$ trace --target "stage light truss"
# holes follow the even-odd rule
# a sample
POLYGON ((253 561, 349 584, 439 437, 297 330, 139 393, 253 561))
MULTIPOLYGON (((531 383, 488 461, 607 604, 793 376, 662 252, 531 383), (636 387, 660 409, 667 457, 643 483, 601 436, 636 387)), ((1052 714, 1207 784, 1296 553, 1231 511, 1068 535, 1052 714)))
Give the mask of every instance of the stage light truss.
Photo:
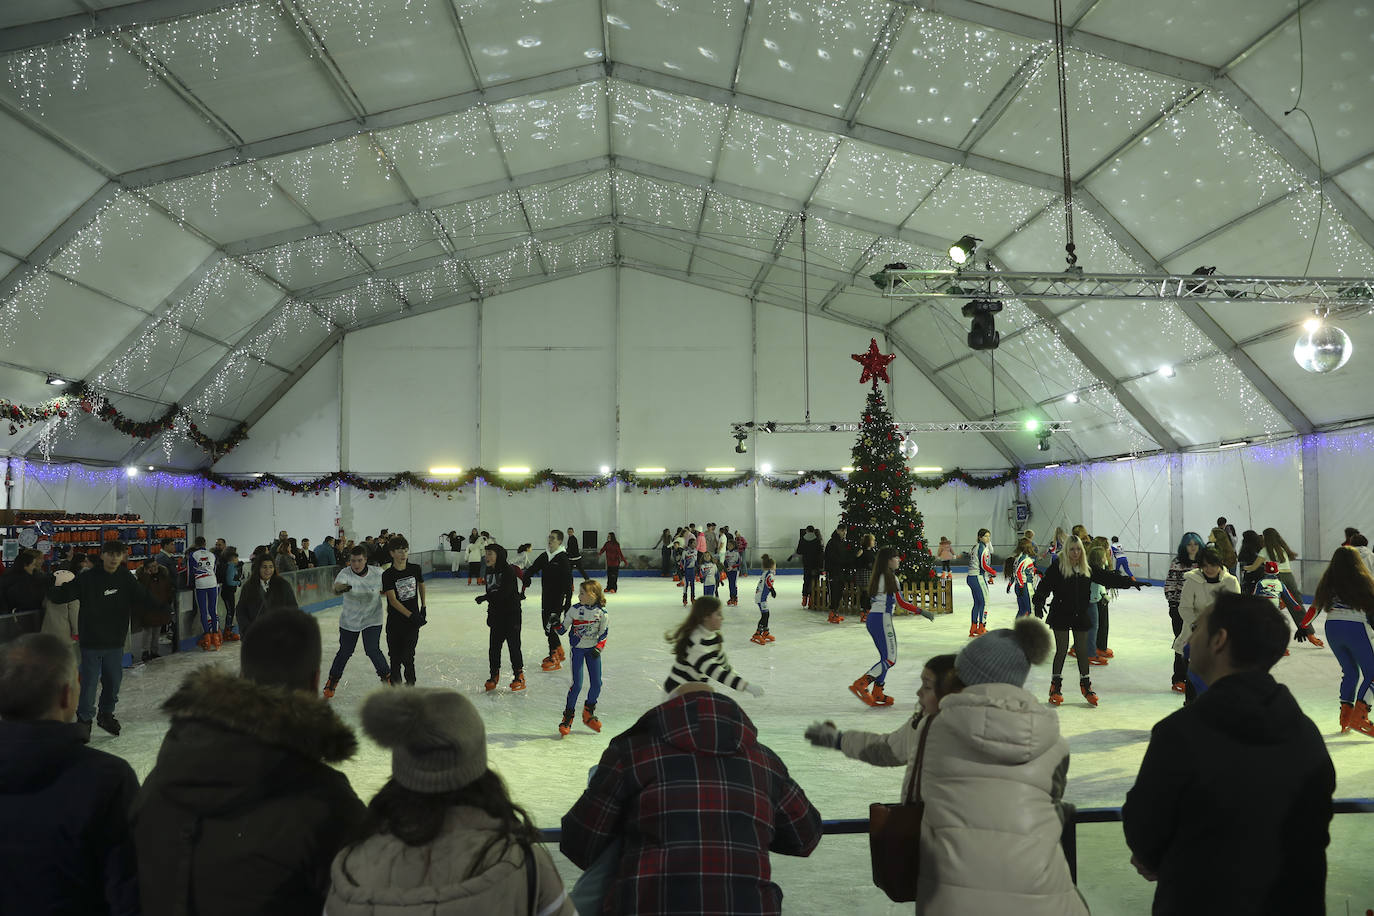
MULTIPOLYGON (((904 433, 925 432, 974 432, 978 433, 1068 431, 1072 428, 1069 421, 1039 421, 1035 430, 1029 430, 1025 421, 993 421, 980 421, 897 422, 893 424, 894 430, 904 433)), ((735 437, 758 433, 768 434, 779 433, 858 432, 863 424, 854 421, 816 422, 801 422, 747 421, 730 423, 735 437)))
POLYGON ((1325 306, 1334 310, 1374 306, 1374 278, 1324 278, 1199 275, 1128 275, 1076 273, 1052 273, 893 269, 880 272, 886 281, 882 286, 883 295, 892 298, 941 298, 971 300, 1001 297, 1043 300, 1088 300, 1241 302, 1325 306))

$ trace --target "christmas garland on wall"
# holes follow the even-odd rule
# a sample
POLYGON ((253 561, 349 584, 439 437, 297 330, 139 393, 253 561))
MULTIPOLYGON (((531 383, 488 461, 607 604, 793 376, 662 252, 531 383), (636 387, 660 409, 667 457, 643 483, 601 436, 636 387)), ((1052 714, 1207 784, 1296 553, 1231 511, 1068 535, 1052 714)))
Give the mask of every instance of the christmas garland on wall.
MULTIPOLYGON (((836 472, 823 470, 806 472, 795 476, 763 475, 747 472, 727 477, 710 477, 694 474, 649 477, 626 470, 584 478, 560 474, 548 469, 513 478, 478 466, 453 477, 438 478, 410 472, 402 472, 381 478, 369 478, 353 472, 341 471, 308 480, 292 480, 268 473, 248 478, 207 471, 194 474, 212 487, 235 491, 244 496, 263 489, 274 489, 294 495, 320 495, 332 488, 345 486, 367 492, 369 498, 410 488, 438 496, 457 492, 480 483, 509 493, 528 492, 548 484, 555 491, 587 492, 618 486, 640 490, 645 494, 680 487, 687 487, 717 492, 751 485, 755 483, 773 490, 797 492, 808 487, 822 487, 825 493, 848 486, 848 476, 836 472)), ((913 485, 931 490, 953 482, 983 490, 993 489, 1017 481, 1016 471, 975 478, 959 468, 938 476, 913 478, 913 485)))
POLYGON ((175 430, 178 419, 182 422, 186 436, 214 459, 224 456, 248 438, 248 425, 242 421, 220 439, 214 439, 202 432, 186 410, 178 404, 172 404, 157 419, 137 420, 124 415, 107 398, 85 383, 79 381, 71 383, 62 394, 35 407, 29 407, 0 398, 0 421, 8 420, 11 435, 28 426, 54 419, 64 420, 75 415, 78 410, 110 425, 118 431, 133 438, 149 439, 160 432, 175 430))

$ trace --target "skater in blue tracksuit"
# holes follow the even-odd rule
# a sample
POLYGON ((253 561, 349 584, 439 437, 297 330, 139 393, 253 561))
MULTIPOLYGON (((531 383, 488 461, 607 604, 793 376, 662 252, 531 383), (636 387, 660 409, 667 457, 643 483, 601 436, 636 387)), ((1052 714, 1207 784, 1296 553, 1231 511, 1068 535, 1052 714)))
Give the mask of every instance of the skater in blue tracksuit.
POLYGON ((1129 561, 1123 548, 1120 547, 1118 537, 1114 536, 1110 539, 1110 551, 1113 562, 1114 570, 1118 573, 1134 578, 1133 573, 1130 568, 1129 561))
POLYGON ((601 584, 588 578, 582 582, 579 591, 579 600, 566 611, 556 629, 559 635, 568 634, 571 655, 572 681, 559 730, 560 734, 566 735, 570 732, 577 700, 582 688, 582 671, 585 666, 589 679, 589 689, 582 715, 583 723, 596 732, 601 732, 601 721, 594 715, 602 684, 600 654, 604 649, 608 632, 608 619, 604 609, 606 601, 601 584))
POLYGON ((776 640, 769 631, 770 611, 768 605, 769 597, 776 598, 776 591, 774 583, 775 563, 769 554, 765 554, 760 557, 761 577, 756 586, 755 600, 760 612, 760 616, 756 632, 751 638, 752 642, 763 645, 776 640))
POLYGON ((1033 579, 1040 574, 1035 565, 1035 559, 1031 542, 1023 538, 1018 544, 1018 552, 1013 573, 1013 579, 1018 609, 1015 617, 1019 618, 1029 616, 1033 613, 1032 604, 1033 579))
POLYGON ((987 593, 990 586, 995 583, 996 571, 991 562, 992 553, 990 545, 991 535, 988 529, 983 528, 978 531, 977 540, 971 553, 970 567, 966 579, 972 594, 973 601, 969 637, 979 636, 986 632, 986 607, 987 593))
POLYGON ((935 614, 928 610, 919 610, 901 597, 895 571, 900 566, 901 558, 895 548, 885 547, 878 551, 869 583, 870 607, 866 622, 867 629, 879 653, 879 661, 849 687, 862 702, 870 706, 891 706, 894 699, 884 694, 885 677, 889 669, 895 665, 897 658, 897 647, 893 617, 895 607, 899 605, 909 612, 918 613, 932 622, 935 614))
POLYGON ((689 591, 693 601, 696 596, 696 579, 698 555, 694 544, 689 537, 689 542, 685 544, 683 553, 681 570, 683 585, 683 605, 687 606, 689 591))
POLYGON ((1316 589, 1313 605, 1301 622, 1295 638, 1301 641, 1306 638, 1307 627, 1319 611, 1328 614, 1325 629, 1328 644, 1340 666, 1342 675, 1339 683, 1340 725, 1342 734, 1351 729, 1374 738, 1374 727, 1369 718, 1371 689, 1374 685, 1374 644, 1369 629, 1374 625, 1374 581, 1355 547, 1341 546, 1336 550, 1316 589))
POLYGON ((738 606, 738 594, 737 581, 741 568, 741 555, 734 538, 728 538, 727 547, 723 561, 723 566, 729 589, 729 597, 727 604, 731 606, 738 606))

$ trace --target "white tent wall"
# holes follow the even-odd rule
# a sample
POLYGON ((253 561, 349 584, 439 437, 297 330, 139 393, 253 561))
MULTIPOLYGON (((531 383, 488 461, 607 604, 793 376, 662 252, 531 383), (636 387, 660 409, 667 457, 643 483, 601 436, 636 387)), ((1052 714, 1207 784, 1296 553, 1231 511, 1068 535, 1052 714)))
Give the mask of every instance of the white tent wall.
POLYGON ((9 497, 9 504, 14 507, 41 511, 62 510, 72 514, 102 514, 119 512, 115 481, 107 469, 88 468, 78 464, 55 465, 50 467, 35 465, 16 459, 10 459, 12 486, 9 497))
POLYGON ((205 517, 204 534, 211 540, 221 537, 239 550, 241 557, 246 558, 255 546, 268 543, 284 528, 295 538, 309 537, 313 544, 335 531, 336 503, 331 495, 291 495, 268 488, 245 495, 222 488, 207 489, 205 495, 205 517))
POLYGON ((1081 522, 1095 535, 1118 536, 1126 550, 1162 552, 1172 551, 1177 545, 1170 533, 1170 457, 1160 457, 1127 462, 1098 463, 1091 466, 1085 478, 1087 488, 1082 517, 1068 519, 1069 525, 1081 522))
POLYGON ((160 524, 165 523, 189 523, 192 513, 195 491, 199 483, 183 477, 173 482, 172 475, 156 474, 146 477, 142 475, 129 481, 127 493, 127 509, 149 522, 160 524))
MULTIPOLYGON (((1368 535, 1374 528, 1374 478, 1370 473, 1371 448, 1374 444, 1374 433, 1367 429, 1318 437, 1322 445, 1317 456, 1317 482, 1321 539, 1319 545, 1308 545, 1309 560, 1326 562, 1344 539, 1344 527, 1358 527, 1368 535)), ((1308 590, 1315 586, 1315 581, 1302 583, 1308 590)))
POLYGON ((340 395, 341 347, 336 345, 300 378, 249 430, 248 439, 215 464, 214 470, 223 474, 246 473, 271 471, 285 476, 299 472, 313 472, 313 477, 339 468, 340 395))
POLYGON ((1249 529, 1260 531, 1273 526, 1300 556, 1304 554, 1304 510, 1301 450, 1296 439, 1273 446, 1262 446, 1211 453, 1185 454, 1180 458, 1184 509, 1183 530, 1196 532, 1206 539, 1217 518, 1223 516, 1240 532, 1249 529))
POLYGON ((1042 548, 1051 541, 1056 527, 1061 527, 1067 532, 1082 516, 1084 491, 1090 487, 1084 480, 1086 471, 1081 465, 1051 469, 1034 470, 1023 473, 1021 480, 1026 501, 1029 505, 1031 514, 1029 525, 1035 532, 1037 545, 1042 548))

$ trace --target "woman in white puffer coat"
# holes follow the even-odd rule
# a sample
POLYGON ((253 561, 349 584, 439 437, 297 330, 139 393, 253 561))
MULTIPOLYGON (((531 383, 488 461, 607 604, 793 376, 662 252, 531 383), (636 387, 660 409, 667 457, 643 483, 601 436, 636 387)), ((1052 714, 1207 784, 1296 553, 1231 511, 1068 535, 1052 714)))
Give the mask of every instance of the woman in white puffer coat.
MULTIPOLYGON (((966 645, 956 657, 955 674, 963 689, 940 700, 939 714, 929 720, 920 791, 925 807, 921 831, 917 912, 922 916, 1015 914, 1023 916, 1086 916, 1089 909, 1074 885, 1062 847, 1062 799, 1069 762, 1069 746, 1060 733, 1057 714, 1023 688, 1031 665, 1043 663, 1050 653, 1051 633, 1041 621, 1022 617, 1011 628, 992 631, 966 645)), ((904 781, 904 798, 915 779, 914 758, 904 781)))

